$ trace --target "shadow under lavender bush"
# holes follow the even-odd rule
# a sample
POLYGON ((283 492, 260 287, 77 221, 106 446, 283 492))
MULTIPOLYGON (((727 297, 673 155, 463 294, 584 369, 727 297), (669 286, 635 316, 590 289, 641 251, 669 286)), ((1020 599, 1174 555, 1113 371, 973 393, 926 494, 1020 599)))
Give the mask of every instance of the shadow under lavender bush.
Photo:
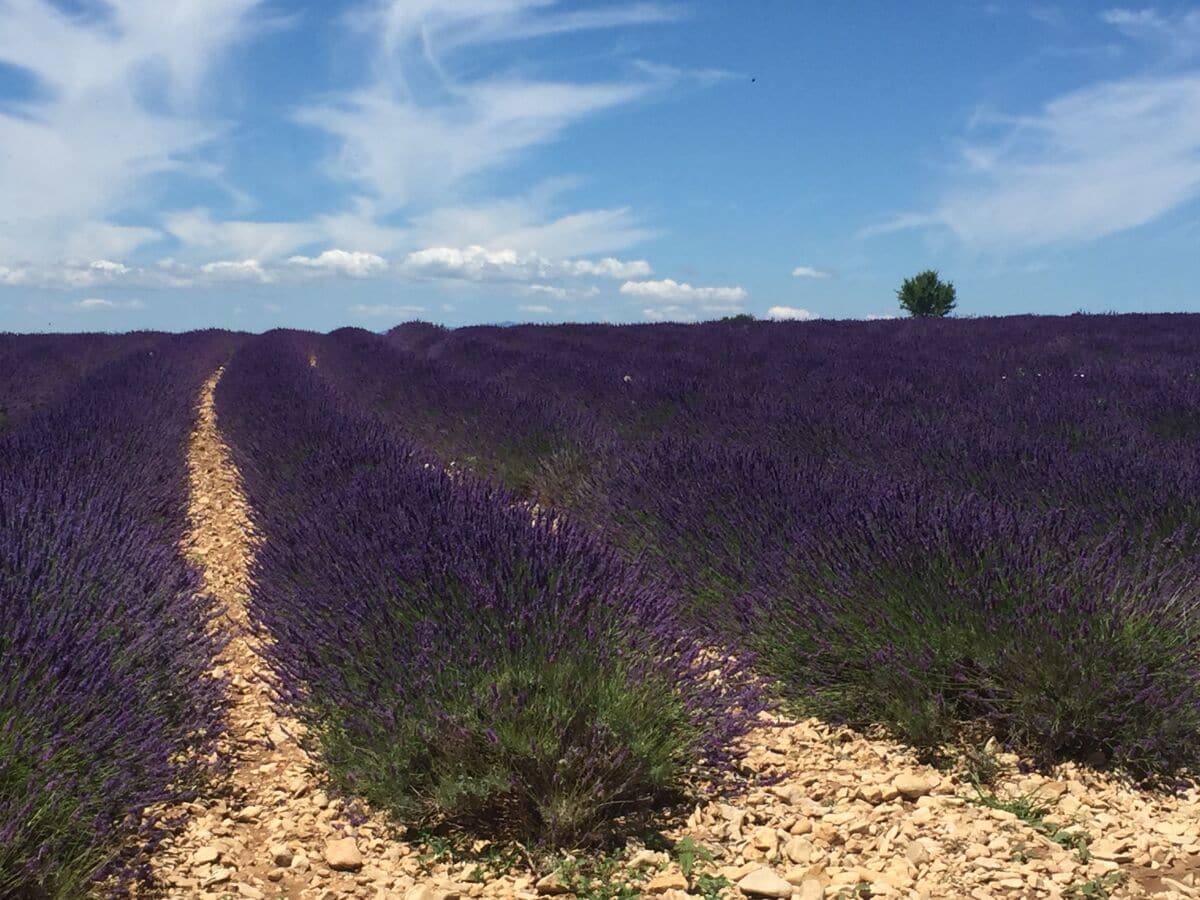
POLYGON ((508 492, 464 474, 449 476, 387 426, 336 392, 303 362, 289 334, 271 334, 235 357, 218 388, 218 411, 265 539, 255 563, 251 615, 274 640, 268 652, 284 697, 307 722, 333 782, 417 827, 446 820, 548 846, 570 846, 598 839, 615 816, 644 812, 704 780, 723 781, 735 738, 750 727, 762 701, 741 668, 728 663, 719 674, 679 622, 670 598, 646 586, 638 572, 575 527, 535 514, 508 492))

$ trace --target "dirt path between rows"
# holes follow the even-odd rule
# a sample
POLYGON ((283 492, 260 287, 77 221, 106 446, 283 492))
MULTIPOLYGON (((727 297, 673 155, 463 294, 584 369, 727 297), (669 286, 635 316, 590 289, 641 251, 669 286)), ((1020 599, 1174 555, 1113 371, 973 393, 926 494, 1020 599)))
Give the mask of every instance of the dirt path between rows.
POLYGON ((393 890, 412 885, 413 851, 407 844, 383 839, 383 824, 377 820, 355 827, 345 818, 340 801, 327 798, 308 756, 295 739, 303 730, 296 720, 279 715, 273 705, 264 662, 247 620, 249 574, 255 543, 250 516, 237 471, 217 428, 213 396, 220 370, 204 384, 188 454, 191 532, 186 550, 203 572, 204 586, 225 608, 217 625, 228 630, 229 642, 215 673, 228 676, 232 693, 227 736, 220 750, 232 765, 231 781, 220 797, 204 798, 187 806, 187 828, 154 858, 154 869, 168 896, 193 898, 264 897, 309 900, 316 898, 393 896, 393 890))
MULTIPOLYGON (((981 806, 965 780, 921 766, 904 747, 809 720, 750 734, 747 767, 774 780, 730 802, 699 803, 689 819, 667 828, 668 839, 693 838, 711 855, 687 875, 676 857, 631 845, 614 879, 641 894, 671 900, 713 896, 714 878, 725 885, 722 896, 808 899, 874 896, 925 898, 1058 898, 1119 896, 1200 897, 1200 793, 1158 799, 1071 765, 1051 777, 1018 774, 1015 757, 996 788, 1003 797, 1035 796, 1062 832, 1032 826, 1009 811, 981 806)), ((415 847, 392 838, 381 816, 354 827, 339 801, 325 795, 317 769, 296 740, 301 725, 274 709, 263 660, 246 615, 255 542, 250 512, 217 422, 212 396, 220 370, 204 386, 189 450, 191 533, 186 550, 203 570, 206 589, 225 607, 218 624, 231 638, 216 671, 229 677, 232 692, 227 737, 221 749, 232 769, 231 782, 218 793, 173 811, 186 815, 186 827, 158 851, 152 865, 165 897, 210 900, 233 898, 458 900, 479 897, 529 898, 562 893, 575 885, 517 868, 479 874, 479 858, 461 854, 420 858, 415 847)))

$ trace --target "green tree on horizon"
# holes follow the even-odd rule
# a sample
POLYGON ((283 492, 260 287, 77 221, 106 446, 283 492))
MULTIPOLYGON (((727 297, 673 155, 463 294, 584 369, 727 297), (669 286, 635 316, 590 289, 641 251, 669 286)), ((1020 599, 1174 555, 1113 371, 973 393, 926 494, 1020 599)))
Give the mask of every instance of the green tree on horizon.
POLYGON ((944 317, 956 306, 956 292, 953 284, 941 281, 937 270, 927 270, 905 280, 900 289, 896 292, 901 307, 913 317, 944 317))

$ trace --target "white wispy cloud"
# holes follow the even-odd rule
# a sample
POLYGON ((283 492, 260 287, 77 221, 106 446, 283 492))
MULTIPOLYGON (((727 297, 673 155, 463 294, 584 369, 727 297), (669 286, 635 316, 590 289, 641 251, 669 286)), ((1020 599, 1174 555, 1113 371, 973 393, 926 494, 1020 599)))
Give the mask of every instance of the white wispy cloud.
POLYGON ((441 206, 413 215, 411 231, 405 239, 418 247, 479 245, 512 249, 520 253, 534 253, 554 258, 566 258, 615 253, 659 235, 655 230, 642 226, 628 207, 584 210, 560 215, 550 211, 560 204, 560 195, 565 188, 560 179, 540 184, 524 196, 495 199, 467 204, 441 206))
POLYGON ((545 315, 553 314, 553 310, 550 306, 535 304, 525 304, 517 306, 520 311, 532 314, 545 315))
POLYGON ((1101 18, 1131 39, 1155 45, 1166 51, 1168 63, 1183 62, 1200 53, 1200 9, 1182 10, 1167 14, 1152 8, 1131 9, 1115 8, 1102 12, 1101 18))
POLYGON ((362 0, 332 25, 348 25, 358 53, 368 59, 367 75, 357 86, 304 99, 289 113, 295 121, 324 133, 334 148, 321 170, 349 188, 336 207, 295 222, 271 215, 252 216, 258 198, 230 182, 219 160, 229 137, 238 89, 215 91, 217 67, 233 49, 270 26, 264 0, 176 0, 167 8, 146 0, 88 0, 87 15, 67 11, 55 0, 0 0, 0 62, 20 69, 39 88, 28 101, 0 106, 0 284, 45 287, 133 286, 186 288, 211 284, 276 284, 306 277, 398 277, 537 282, 572 297, 596 292, 554 283, 580 279, 642 279, 654 273, 646 260, 618 258, 625 250, 658 235, 627 206, 573 210, 566 195, 576 182, 551 176, 503 197, 489 196, 490 176, 563 137, 573 125, 654 97, 682 84, 707 85, 731 76, 726 71, 688 70, 617 54, 609 76, 547 75, 547 68, 513 67, 491 49, 553 35, 655 26, 681 19, 683 8, 669 3, 625 2, 585 10, 563 0, 362 0), (232 219, 207 206, 155 208, 161 186, 184 177, 228 193, 238 211, 232 219), (122 260, 122 270, 98 268, 86 261, 122 260))
POLYGON ((807 321, 819 318, 816 314, 806 309, 779 305, 770 307, 767 312, 767 317, 776 320, 786 320, 807 321))
POLYGON ((796 266, 792 271, 792 275, 799 278, 820 279, 827 279, 832 278, 833 273, 827 269, 823 269, 810 266, 796 266))
POLYGON ((330 174, 356 185, 388 211, 447 195, 474 176, 506 166, 528 151, 558 138, 568 126, 586 117, 636 101, 661 85, 662 79, 642 73, 641 77, 600 81, 568 81, 522 77, 509 72, 485 72, 466 77, 461 73, 479 69, 459 64, 482 45, 497 45, 537 36, 660 22, 675 17, 669 7, 645 3, 583 11, 545 0, 386 0, 363 6, 353 18, 360 34, 372 37, 373 78, 368 84, 296 110, 296 120, 330 134, 340 147, 327 163, 330 174))
POLYGON ((141 300, 113 301, 102 298, 92 297, 82 299, 72 304, 73 308, 82 311, 109 311, 125 309, 134 310, 144 308, 144 304, 141 300))
POLYGON ((861 231, 863 237, 914 227, 944 227, 972 248, 1016 252, 1051 245, 1080 244, 1143 225, 1200 196, 1200 74, 1138 77, 1091 86, 1054 99, 1037 112, 1027 116, 978 115, 971 132, 989 131, 989 139, 965 139, 961 148, 958 184, 929 212, 907 214, 861 231))
POLYGON ((232 45, 253 33, 256 25, 251 16, 260 0, 172 0, 169 16, 144 0, 99 0, 88 5, 88 15, 72 14, 47 0, 0 3, 0 61, 25 73, 39 88, 33 98, 0 108, 0 146, 5 149, 0 174, 0 259, 32 261, 122 255, 161 236, 156 227, 112 224, 114 217, 135 206, 138 188, 162 173, 182 172, 203 177, 213 170, 199 159, 203 146, 221 133, 221 125, 203 112, 202 96, 208 73, 232 45))
POLYGON ((521 287, 521 291, 528 294, 554 297, 558 299, 573 299, 594 297, 601 293, 600 289, 595 284, 584 287, 565 287, 557 285, 543 284, 529 284, 521 287))
POLYGON ((277 222, 215 219, 209 210, 192 209, 168 214, 163 219, 163 229, 195 254, 202 253, 224 258, 251 258, 259 260, 274 260, 320 240, 325 232, 317 222, 277 222))
POLYGON ((365 304, 356 304, 346 308, 354 316, 377 318, 397 318, 418 315, 426 311, 425 307, 417 305, 365 304))

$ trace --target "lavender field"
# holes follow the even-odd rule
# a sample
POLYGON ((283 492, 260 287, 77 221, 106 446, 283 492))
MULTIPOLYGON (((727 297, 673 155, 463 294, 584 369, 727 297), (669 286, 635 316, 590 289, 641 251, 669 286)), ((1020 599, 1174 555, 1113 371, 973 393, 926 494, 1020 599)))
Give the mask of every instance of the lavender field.
POLYGON ((1075 316, 891 321, 444 328, 411 322, 383 334, 362 331, 0 337, 0 897, 64 898, 123 891, 149 878, 158 846, 179 830, 169 813, 223 784, 230 683, 218 662, 228 640, 189 543, 188 446, 203 385, 216 374, 215 421, 240 477, 255 534, 246 610, 279 711, 295 718, 332 794, 381 813, 412 835, 447 830, 538 853, 613 846, 706 797, 737 798, 756 781, 743 764, 764 714, 819 720, 899 741, 927 764, 949 767, 963 754, 998 745, 1028 772, 1070 762, 1111 773, 1151 796, 1189 790, 1200 752, 1200 315, 1075 316))

